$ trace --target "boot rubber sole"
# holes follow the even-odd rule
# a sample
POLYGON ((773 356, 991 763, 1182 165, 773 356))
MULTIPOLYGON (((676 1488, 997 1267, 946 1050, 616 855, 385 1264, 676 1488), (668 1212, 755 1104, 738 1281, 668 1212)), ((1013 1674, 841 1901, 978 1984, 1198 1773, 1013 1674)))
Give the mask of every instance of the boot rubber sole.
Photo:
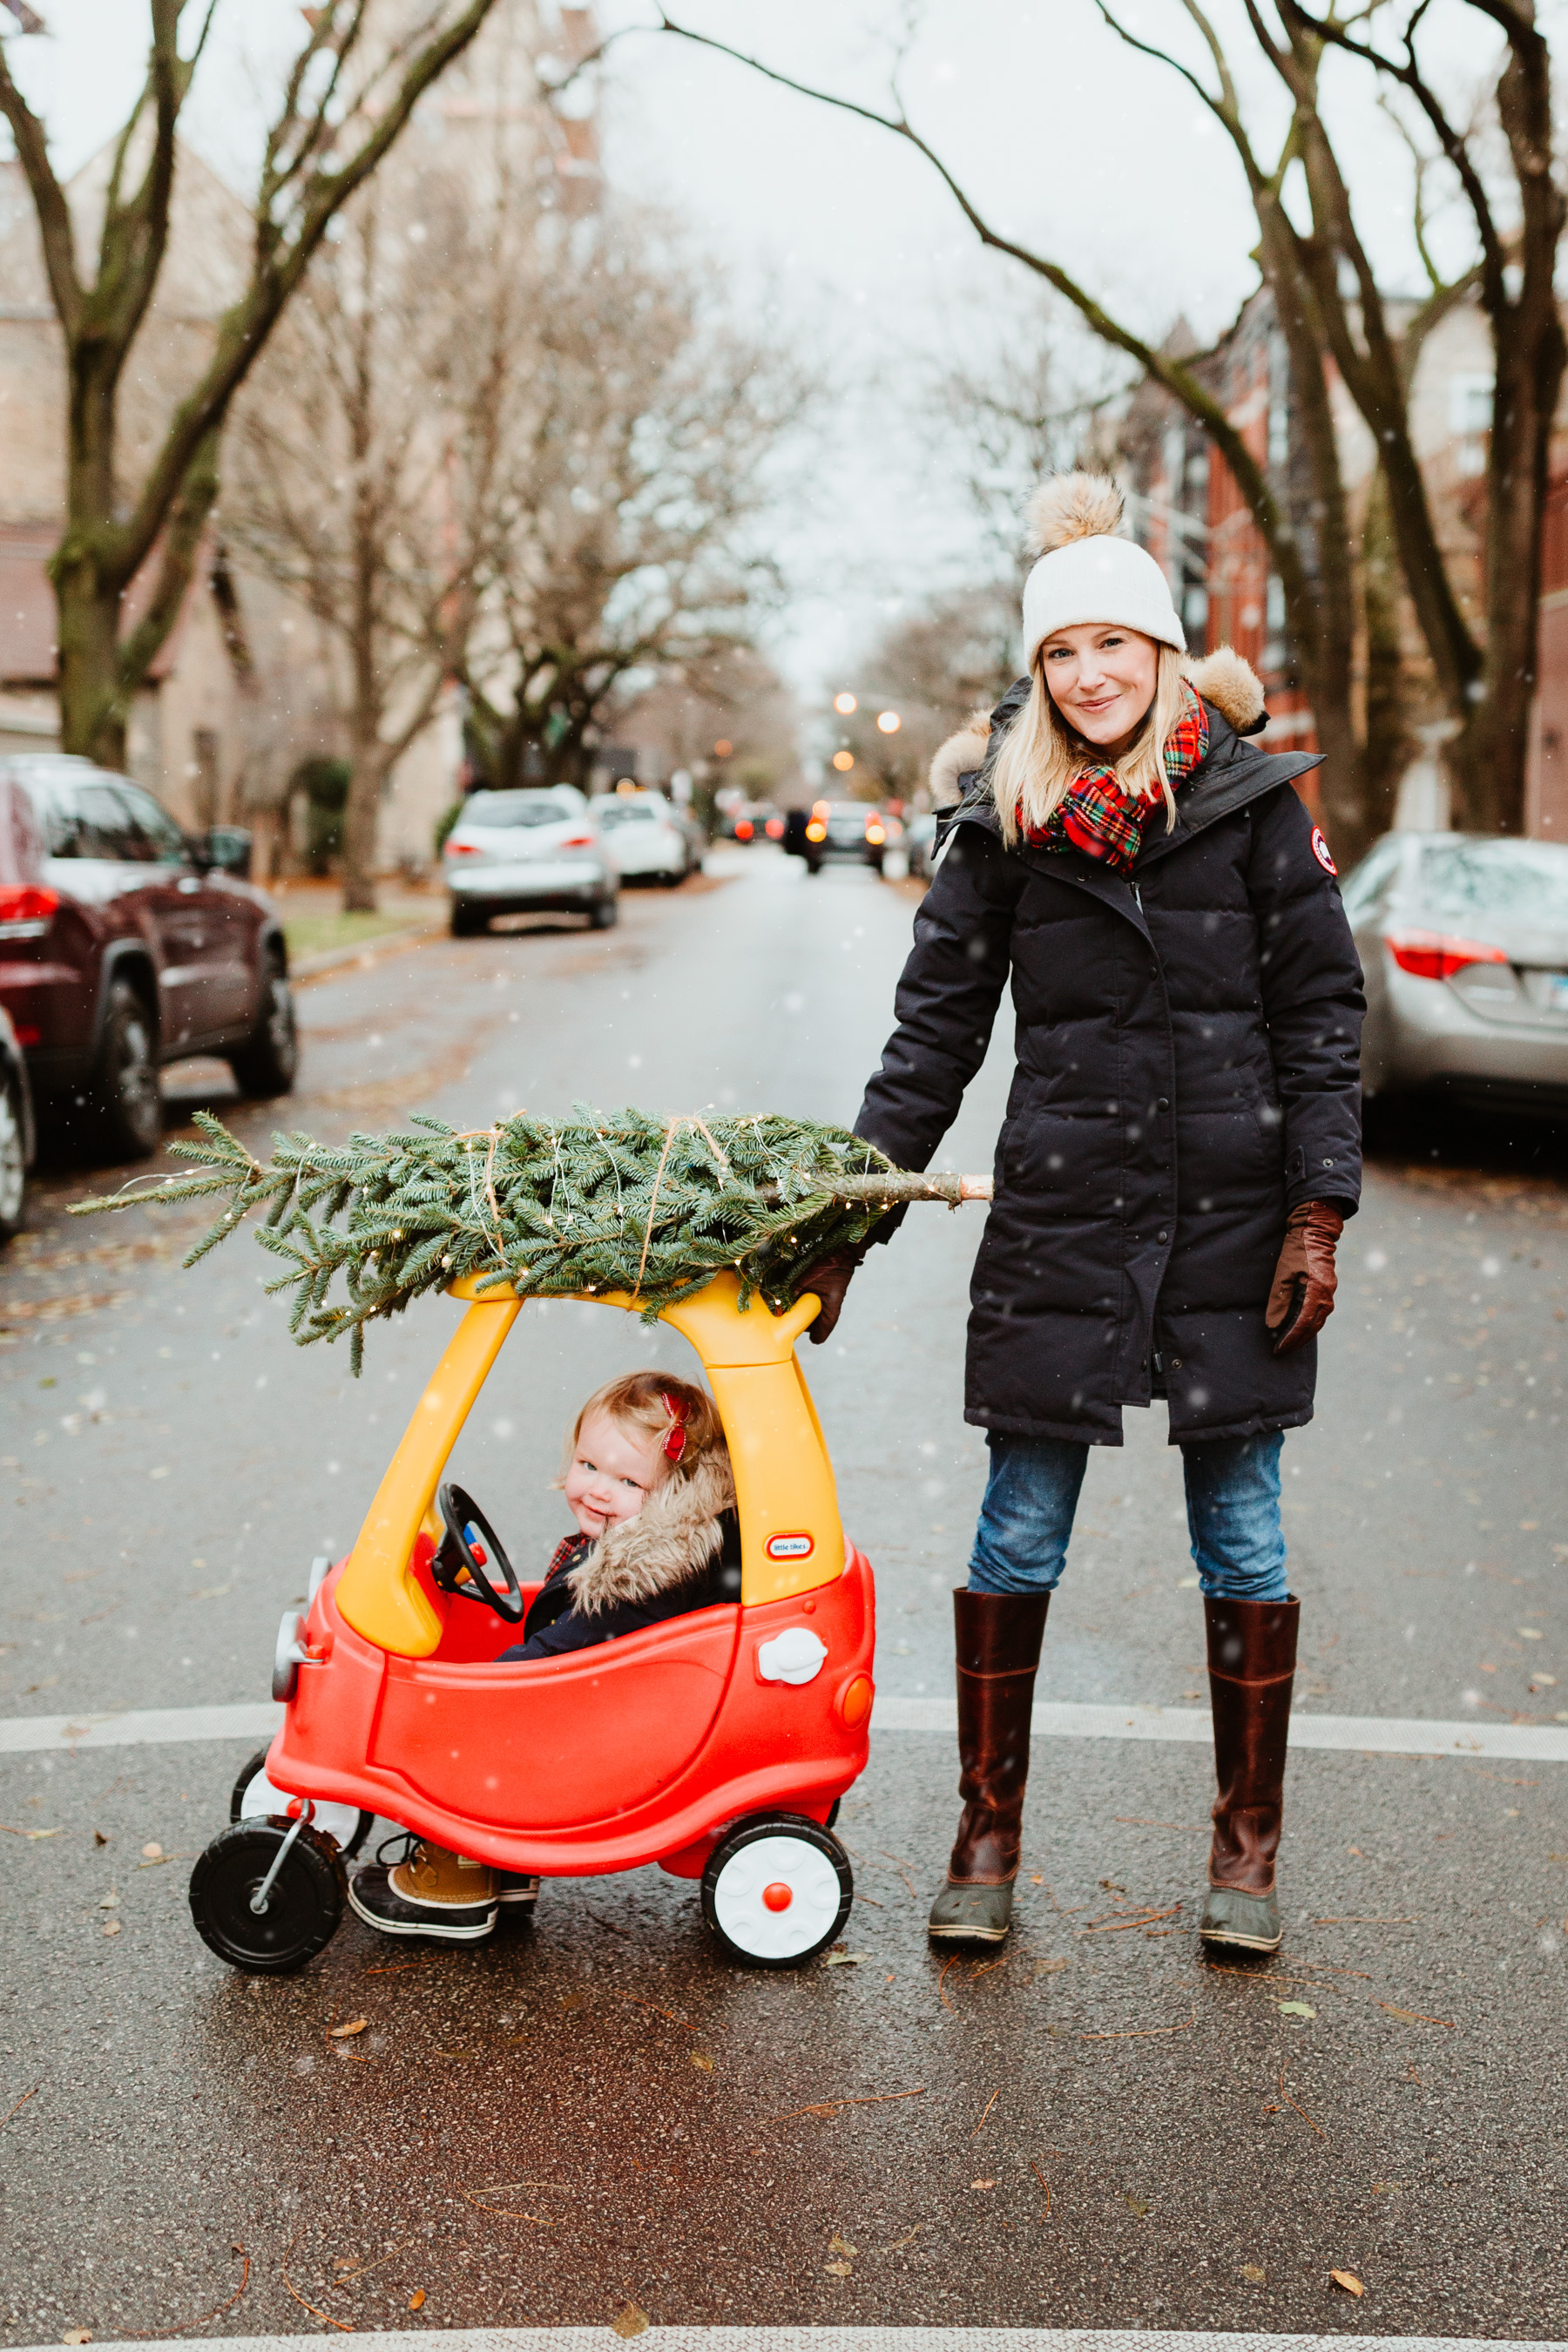
POLYGON ((349 1903, 357 1916, 377 1932, 385 1936, 418 1938, 425 1937, 455 1942, 477 1942, 489 1937, 496 1924, 496 1912, 493 1908, 488 1916, 466 1921, 446 1921, 436 1919, 391 1920, 359 1901, 352 1878, 348 1887, 349 1903))

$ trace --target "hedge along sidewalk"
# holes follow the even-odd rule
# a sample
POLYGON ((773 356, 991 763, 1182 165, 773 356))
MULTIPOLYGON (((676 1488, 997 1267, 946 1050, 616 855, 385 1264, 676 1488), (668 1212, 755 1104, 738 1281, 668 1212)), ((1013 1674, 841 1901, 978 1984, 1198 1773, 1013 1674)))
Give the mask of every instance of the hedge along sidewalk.
MULTIPOLYGON (((1291 1748, 1352 1752, 1568 1763, 1568 1727, 1479 1724, 1432 1719, 1323 1716, 1302 1712, 1292 1717, 1291 1748)), ((282 1706, 268 1701, 234 1705, 0 1719, 0 1754, 222 1739, 269 1740, 284 1719, 282 1706)), ((1207 1709, 1037 1702, 1033 1713, 1032 1736, 1041 1738, 1098 1738, 1195 1743, 1212 1738, 1211 1719, 1207 1709)), ((871 1727, 879 1734, 952 1735, 956 1726, 955 1702, 942 1698, 888 1696, 876 1700, 871 1727)))

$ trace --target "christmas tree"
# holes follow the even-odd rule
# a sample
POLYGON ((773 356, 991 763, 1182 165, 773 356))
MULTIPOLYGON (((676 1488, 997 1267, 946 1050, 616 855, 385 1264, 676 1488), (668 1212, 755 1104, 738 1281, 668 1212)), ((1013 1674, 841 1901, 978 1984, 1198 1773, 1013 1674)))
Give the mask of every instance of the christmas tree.
POLYGON ((807 1286, 810 1268, 835 1249, 864 1243, 889 1212, 916 1199, 958 1200, 989 1195, 986 1180, 901 1172, 869 1143, 839 1128, 780 1116, 656 1118, 632 1108, 609 1116, 579 1103, 571 1118, 550 1121, 520 1113, 485 1130, 462 1130, 418 1117, 408 1133, 353 1137, 333 1148, 300 1134, 275 1137, 271 1158, 260 1160, 209 1113, 195 1115, 205 1139, 169 1147, 201 1172, 76 1205, 72 1213, 226 1195, 228 1205, 184 1261, 192 1265, 258 1210, 266 1212, 256 1236, 287 1268, 268 1289, 292 1294, 291 1328, 300 1343, 350 1337, 352 1369, 360 1371, 365 1325, 468 1276, 480 1291, 506 1284, 525 1298, 620 1293, 637 1302, 647 1321, 728 1267, 740 1277, 742 1306, 758 1297, 780 1311, 807 1286), (330 1295, 341 1275, 345 1298, 330 1295))

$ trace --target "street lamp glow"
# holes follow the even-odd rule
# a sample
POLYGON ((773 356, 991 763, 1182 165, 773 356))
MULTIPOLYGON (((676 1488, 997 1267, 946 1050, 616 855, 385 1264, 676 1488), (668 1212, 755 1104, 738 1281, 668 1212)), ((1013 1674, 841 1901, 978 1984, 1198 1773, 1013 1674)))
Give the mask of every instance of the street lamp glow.
POLYGON ((847 716, 854 712, 858 707, 857 697, 852 693, 845 691, 836 696, 833 708, 840 714, 847 716))
POLYGON ((891 709, 884 710, 878 715, 876 723, 879 731, 889 735, 899 730, 901 724, 900 715, 891 709))
POLYGON ((840 772, 846 772, 852 769, 855 763, 853 754, 847 751, 842 750, 833 754, 832 766, 840 772))

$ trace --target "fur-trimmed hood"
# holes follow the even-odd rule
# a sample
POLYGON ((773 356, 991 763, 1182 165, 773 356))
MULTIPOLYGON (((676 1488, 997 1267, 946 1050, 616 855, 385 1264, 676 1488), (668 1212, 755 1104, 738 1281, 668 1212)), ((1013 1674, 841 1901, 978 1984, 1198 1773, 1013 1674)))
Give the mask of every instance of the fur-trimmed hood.
MULTIPOLYGON (((1265 713, 1264 688, 1249 664, 1227 645, 1203 657, 1184 660, 1183 674, 1204 699, 1219 710, 1238 734, 1251 734, 1265 713)), ((960 730, 947 740, 933 758, 928 776, 938 806, 951 805, 961 797, 960 777, 980 771, 987 755, 992 727, 990 713, 977 709, 960 730)))
POLYGON ((736 1504, 732 1476, 726 1457, 710 1454, 701 1456, 689 1477, 677 1472, 657 1487, 635 1517, 616 1523, 602 1536, 566 1577, 575 1611, 590 1617, 619 1603, 643 1604, 697 1576, 709 1567, 723 1547, 720 1516, 736 1504))

